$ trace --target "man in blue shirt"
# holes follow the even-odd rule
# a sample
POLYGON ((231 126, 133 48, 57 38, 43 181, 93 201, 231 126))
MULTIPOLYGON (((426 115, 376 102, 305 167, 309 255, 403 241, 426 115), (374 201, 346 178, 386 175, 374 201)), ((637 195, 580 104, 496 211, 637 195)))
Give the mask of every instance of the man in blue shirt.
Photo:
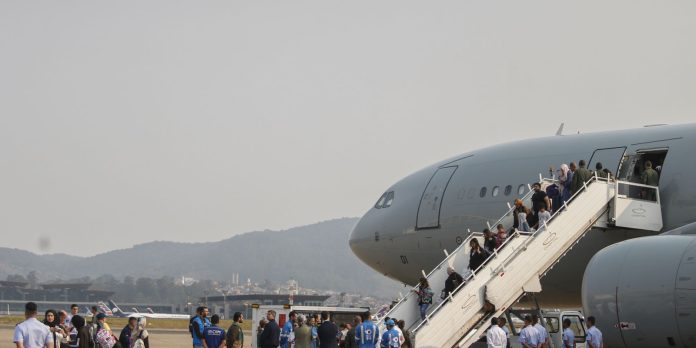
POLYGON ((532 317, 528 315, 524 317, 524 327, 521 331, 519 341, 523 348, 541 348, 541 344, 539 341, 539 337, 540 333, 532 324, 532 317))
POLYGON ((280 348, 289 348, 291 343, 294 342, 294 335, 293 333, 295 320, 296 322, 297 315, 295 311, 291 311, 288 316, 288 320, 283 326, 281 330, 280 337, 280 348))
POLYGON ((193 328, 193 348, 205 348, 203 343, 204 339, 204 330, 211 325, 210 321, 207 317, 209 313, 208 307, 200 307, 199 315, 195 317, 192 324, 193 328))
POLYGON ((384 332, 380 345, 381 348, 399 348, 401 345, 399 332, 395 328, 395 323, 392 319, 386 320, 387 331, 384 332))
POLYGON ((203 343, 205 348, 223 348, 226 346, 225 337, 225 330, 218 326, 220 319, 219 315, 216 314, 211 317, 211 326, 204 329, 204 338, 203 343))
POLYGON ((355 332, 355 340, 359 348, 374 348, 378 341, 378 328, 370 319, 370 315, 368 311, 362 315, 363 323, 356 327, 355 332))
POLYGON ((604 348, 603 341, 602 333, 595 325, 595 317, 591 316, 587 318, 587 323, 588 327, 586 340, 588 348, 604 348))

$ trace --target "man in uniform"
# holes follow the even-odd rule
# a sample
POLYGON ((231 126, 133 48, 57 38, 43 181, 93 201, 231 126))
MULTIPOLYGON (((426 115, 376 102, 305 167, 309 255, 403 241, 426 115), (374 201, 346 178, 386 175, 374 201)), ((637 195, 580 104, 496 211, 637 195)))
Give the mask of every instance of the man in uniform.
POLYGON ((586 163, 583 159, 578 162, 579 167, 573 173, 572 181, 571 186, 571 193, 574 194, 578 192, 583 186, 583 184, 590 180, 592 177, 592 173, 585 168, 586 163))
POLYGON ((575 335, 572 329, 570 329, 571 321, 567 318, 563 320, 563 334, 562 338, 563 346, 562 348, 575 348, 575 335))
POLYGON ((396 323, 391 319, 386 321, 387 332, 386 330, 382 336, 380 347, 383 348, 400 348, 401 344, 399 335, 398 331, 394 329, 396 323))
POLYGON ((239 348, 243 347, 244 341, 244 334, 242 329, 241 324, 244 318, 242 312, 235 312, 233 315, 233 323, 228 329, 226 338, 226 342, 227 348, 239 348))
POLYGON ((539 316, 537 314, 533 314, 532 317, 533 324, 535 329, 540 332, 539 333, 539 340, 540 346, 544 348, 548 348, 550 339, 549 336, 547 329, 542 325, 541 324, 539 320, 539 316))
POLYGON ((597 177, 602 178, 608 178, 608 174, 603 167, 602 163, 601 162, 597 162, 595 166, 596 171, 595 172, 597 177))
MULTIPOLYGON (((652 164, 649 160, 645 162, 645 169, 641 175, 641 183, 645 185, 656 186, 659 184, 659 174, 652 168, 652 164)), ((655 189, 644 189, 642 193, 643 198, 654 201, 656 198, 655 189)))
POLYGON ((374 348, 378 341, 378 329, 376 325, 370 320, 370 315, 368 311, 362 315, 363 322, 355 329, 355 338, 358 348, 374 348))
POLYGON ((26 320, 16 326, 14 330, 13 342, 14 342, 17 348, 54 348, 52 335, 48 327, 36 319, 37 313, 37 305, 33 302, 28 302, 25 306, 25 316, 26 320))
POLYGON ((523 348, 542 348, 538 340, 539 334, 538 330, 532 325, 532 318, 528 315, 524 317, 524 327, 521 331, 519 341, 523 348))
POLYGON ((587 318, 587 323, 588 327, 586 340, 588 348, 604 348, 603 340, 601 331, 595 327, 595 317, 591 316, 587 318))

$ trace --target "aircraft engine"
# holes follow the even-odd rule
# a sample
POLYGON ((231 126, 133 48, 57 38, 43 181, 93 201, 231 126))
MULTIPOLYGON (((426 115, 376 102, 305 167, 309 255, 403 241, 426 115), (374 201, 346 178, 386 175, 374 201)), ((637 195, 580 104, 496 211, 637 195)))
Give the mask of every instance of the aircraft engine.
POLYGON ((660 235, 629 240, 618 243, 601 250, 592 258, 585 271, 582 288, 582 300, 585 316, 595 316, 598 328, 603 332, 605 346, 610 347, 696 347, 696 235, 660 235))

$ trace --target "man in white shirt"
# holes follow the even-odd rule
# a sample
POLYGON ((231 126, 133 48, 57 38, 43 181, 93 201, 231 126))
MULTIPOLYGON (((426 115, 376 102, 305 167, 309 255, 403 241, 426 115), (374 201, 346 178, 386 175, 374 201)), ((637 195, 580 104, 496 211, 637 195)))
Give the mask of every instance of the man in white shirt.
POLYGON ((13 341, 16 345, 17 348, 52 348, 54 347, 51 333, 47 326, 36 319, 37 311, 37 305, 33 302, 28 302, 25 306, 25 316, 26 320, 16 326, 14 332, 13 341))
POLYGON ((532 325, 532 318, 528 315, 524 317, 524 321, 525 327, 521 330, 519 342, 521 343, 523 348, 541 348, 541 344, 538 340, 539 334, 538 330, 532 325))
POLYGON ((604 348, 602 334, 600 330, 596 328, 595 323, 595 317, 591 316, 587 318, 588 331, 587 332, 587 340, 586 338, 588 348, 604 348))
POLYGON ((498 319, 498 326, 504 331, 506 335, 507 341, 506 347, 508 348, 511 347, 510 342, 510 331, 507 325, 507 319, 504 317, 502 317, 498 319))
POLYGON ((570 329, 571 321, 567 318, 563 320, 563 337, 562 335, 563 348, 575 348, 575 335, 572 329, 570 329))
POLYGON ((507 344, 507 337, 505 333, 498 324, 498 319, 494 317, 491 320, 491 325, 487 332, 486 339, 487 337, 487 348, 506 348, 507 344))
POLYGON ((548 332, 546 328, 542 325, 541 324, 539 318, 537 314, 533 314, 532 319, 534 326, 537 330, 539 332, 539 336, 538 340, 541 345, 541 347, 546 348, 548 348, 550 343, 549 342, 550 340, 548 332))

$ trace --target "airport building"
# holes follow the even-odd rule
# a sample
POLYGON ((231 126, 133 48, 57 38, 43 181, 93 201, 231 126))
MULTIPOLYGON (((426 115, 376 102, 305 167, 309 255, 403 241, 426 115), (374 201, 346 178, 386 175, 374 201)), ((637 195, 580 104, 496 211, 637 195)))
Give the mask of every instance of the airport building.
MULTIPOLYGON (((40 312, 50 309, 69 310, 72 303, 80 306, 80 313, 87 313, 89 308, 100 301, 105 301, 111 298, 115 292, 110 291, 90 289, 92 283, 79 283, 69 284, 65 283, 47 284, 41 284, 35 289, 28 287, 28 283, 24 282, 0 281, 0 314, 23 314, 25 304, 29 301, 36 302, 40 312)), ((156 312, 163 313, 173 313, 175 305, 167 304, 152 304, 124 303, 119 305, 125 310, 129 310, 145 312, 149 308, 156 312)))
MULTIPOLYGON (((200 303, 206 304, 209 307, 211 314, 219 314, 225 317, 229 317, 235 312, 245 313, 245 317, 249 318, 252 304, 265 305, 283 305, 290 304, 308 306, 323 306, 330 295, 306 295, 300 294, 296 295, 280 294, 237 294, 235 295, 209 296, 200 298, 200 303)), ((177 313, 187 313, 185 308, 177 308, 177 313)))

